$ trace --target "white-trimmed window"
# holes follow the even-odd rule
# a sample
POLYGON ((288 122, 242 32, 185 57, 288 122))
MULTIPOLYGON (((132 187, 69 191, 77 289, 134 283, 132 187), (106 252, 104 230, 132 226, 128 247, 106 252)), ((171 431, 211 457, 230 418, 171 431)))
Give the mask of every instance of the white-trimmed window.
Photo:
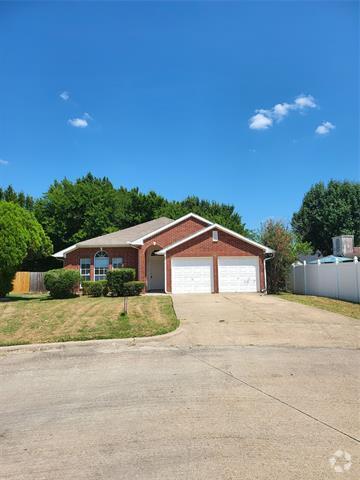
POLYGON ((109 265, 109 257, 107 253, 105 251, 101 250, 95 254, 94 261, 94 280, 96 281, 101 280, 105 280, 109 265))
POLYGON ((85 281, 89 281, 90 279, 90 266, 91 262, 90 258, 81 258, 80 261, 80 270, 81 280, 85 281))
POLYGON ((112 267, 113 269, 117 269, 122 268, 124 264, 123 257, 116 257, 112 258, 112 267))
POLYGON ((212 238, 213 242, 217 242, 218 240, 218 232, 217 230, 213 230, 212 233, 212 238))

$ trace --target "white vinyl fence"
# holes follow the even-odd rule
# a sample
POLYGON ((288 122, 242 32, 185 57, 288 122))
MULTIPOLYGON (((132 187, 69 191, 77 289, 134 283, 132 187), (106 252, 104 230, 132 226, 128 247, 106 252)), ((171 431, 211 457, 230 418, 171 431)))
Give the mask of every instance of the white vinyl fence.
POLYGON ((360 303, 360 264, 356 256, 353 262, 335 263, 322 264, 319 262, 316 264, 293 265, 290 277, 290 288, 294 293, 327 297, 360 303))

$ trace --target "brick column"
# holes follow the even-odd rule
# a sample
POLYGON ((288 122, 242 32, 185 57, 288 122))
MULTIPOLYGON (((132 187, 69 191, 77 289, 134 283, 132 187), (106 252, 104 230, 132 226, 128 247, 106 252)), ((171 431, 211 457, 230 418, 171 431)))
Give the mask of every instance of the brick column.
POLYGON ((218 277, 218 259, 217 255, 214 255, 213 258, 213 272, 214 292, 212 293, 217 293, 219 292, 218 277))
POLYGON ((143 247, 141 247, 138 251, 138 280, 142 282, 146 282, 145 262, 145 251, 143 247))

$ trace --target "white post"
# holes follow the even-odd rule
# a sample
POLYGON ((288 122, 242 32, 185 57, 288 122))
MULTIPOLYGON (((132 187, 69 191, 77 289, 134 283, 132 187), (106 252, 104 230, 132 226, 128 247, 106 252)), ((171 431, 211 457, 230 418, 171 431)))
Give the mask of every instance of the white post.
POLYGON ((292 264, 292 269, 293 269, 292 273, 293 277, 293 293, 296 293, 296 284, 295 286, 296 281, 295 266, 295 264, 292 264))
POLYGON ((319 258, 317 261, 317 295, 320 296, 320 269, 321 263, 319 258))
POLYGON ((336 268, 336 298, 339 299, 339 273, 338 269, 339 261, 337 257, 335 262, 336 268))
POLYGON ((304 295, 308 294, 307 293, 306 277, 306 262, 304 259, 304 269, 303 267, 304 273, 304 295))
POLYGON ((354 260, 353 258, 354 264, 355 282, 357 298, 358 303, 360 303, 360 292, 358 274, 358 270, 359 266, 358 257, 356 256, 354 256, 354 260))

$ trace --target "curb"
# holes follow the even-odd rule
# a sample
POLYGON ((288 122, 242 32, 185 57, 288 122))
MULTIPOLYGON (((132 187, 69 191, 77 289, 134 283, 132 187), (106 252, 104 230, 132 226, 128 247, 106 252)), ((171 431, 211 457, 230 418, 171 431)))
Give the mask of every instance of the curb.
POLYGON ((180 325, 176 329, 165 334, 158 335, 147 337, 133 337, 118 339, 99 339, 79 341, 57 342, 49 343, 27 344, 0 347, 0 354, 18 352, 32 352, 52 350, 55 351, 59 350, 64 351, 66 348, 75 347, 108 346, 113 345, 126 346, 136 346, 136 344, 147 343, 164 339, 165 340, 174 336, 182 332, 182 326, 180 325))

